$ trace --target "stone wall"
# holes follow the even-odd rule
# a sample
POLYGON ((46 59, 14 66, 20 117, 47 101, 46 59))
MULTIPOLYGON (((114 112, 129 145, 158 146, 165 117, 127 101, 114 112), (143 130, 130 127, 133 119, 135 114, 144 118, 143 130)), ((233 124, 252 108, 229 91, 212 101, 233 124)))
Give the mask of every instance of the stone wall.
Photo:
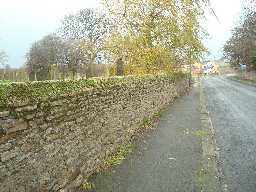
POLYGON ((45 82, 10 84, 3 86, 0 90, 0 138, 0 192, 27 191, 71 191, 85 180, 106 157, 115 151, 119 144, 126 142, 142 124, 145 117, 151 116, 184 92, 188 86, 188 80, 183 76, 176 76, 162 75, 158 76, 150 76, 86 80, 75 82, 45 82))

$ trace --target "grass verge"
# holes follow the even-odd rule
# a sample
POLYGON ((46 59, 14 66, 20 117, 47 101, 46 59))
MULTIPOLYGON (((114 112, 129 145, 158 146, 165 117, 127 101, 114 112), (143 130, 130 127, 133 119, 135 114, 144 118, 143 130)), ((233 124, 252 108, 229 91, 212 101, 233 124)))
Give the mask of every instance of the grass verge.
POLYGON ((234 77, 229 77, 228 79, 239 82, 240 83, 241 83, 252 86, 256 86, 256 80, 248 80, 250 79, 247 80, 243 79, 238 76, 232 76, 234 77))

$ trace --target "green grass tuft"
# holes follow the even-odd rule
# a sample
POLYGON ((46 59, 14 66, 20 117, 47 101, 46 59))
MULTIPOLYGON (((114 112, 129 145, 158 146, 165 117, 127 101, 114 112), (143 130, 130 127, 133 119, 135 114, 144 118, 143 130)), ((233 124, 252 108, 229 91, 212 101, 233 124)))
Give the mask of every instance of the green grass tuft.
POLYGON ((194 132, 193 131, 193 135, 194 135, 201 138, 204 137, 208 136, 209 133, 207 131, 199 130, 194 132))
POLYGON ((153 124, 152 119, 149 117, 144 117, 143 122, 144 129, 145 128, 151 128, 153 124))
POLYGON ((114 166, 119 165, 121 164, 123 160, 125 160, 128 155, 128 154, 132 152, 133 146, 132 144, 128 144, 120 146, 116 153, 109 157, 104 163, 105 166, 103 167, 110 167, 114 166))
POLYGON ((95 184, 91 182, 86 182, 81 185, 81 189, 86 190, 90 190, 95 189, 95 184))

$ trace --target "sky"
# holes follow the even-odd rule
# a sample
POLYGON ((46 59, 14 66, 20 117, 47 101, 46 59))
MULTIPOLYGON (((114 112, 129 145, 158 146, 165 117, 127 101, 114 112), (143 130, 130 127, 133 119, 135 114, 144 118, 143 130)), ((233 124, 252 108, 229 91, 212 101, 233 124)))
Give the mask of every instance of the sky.
POLYGON ((208 58, 211 59, 218 59, 222 57, 222 48, 226 41, 228 40, 232 33, 232 29, 239 23, 242 9, 242 1, 240 0, 211 0, 211 6, 216 14, 217 16, 217 20, 216 18, 210 11, 206 12, 206 19, 202 21, 202 25, 206 30, 209 34, 209 37, 204 40, 205 47, 206 46, 211 54, 208 58))
MULTIPOLYGON (((100 6, 100 0, 46 0, 42 1, 34 0, 0 0, 0 49, 4 50, 8 55, 9 65, 12 67, 21 67, 25 61, 25 55, 34 41, 41 39, 44 36, 55 31, 60 26, 60 22, 63 16, 74 13, 83 8, 96 8, 100 6)), ((208 58, 217 59, 222 56, 221 51, 222 46, 231 34, 231 30, 234 26, 234 24, 238 22, 241 9, 241 5, 240 0, 211 0, 212 6, 218 17, 219 21, 212 15, 208 11, 207 13, 206 20, 202 21, 202 24, 209 34, 209 38, 204 40, 205 45, 212 54, 208 58)))

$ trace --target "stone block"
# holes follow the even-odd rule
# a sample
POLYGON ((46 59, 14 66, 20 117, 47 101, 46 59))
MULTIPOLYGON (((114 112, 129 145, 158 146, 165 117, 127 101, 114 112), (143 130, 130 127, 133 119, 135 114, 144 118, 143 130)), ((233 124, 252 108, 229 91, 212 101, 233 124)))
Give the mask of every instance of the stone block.
POLYGON ((1 155, 1 161, 4 162, 5 162, 15 157, 21 153, 17 150, 15 148, 14 150, 3 152, 1 155))
POLYGON ((8 117, 10 113, 9 111, 4 111, 0 112, 0 118, 8 117))
POLYGON ((15 109, 16 112, 29 112, 34 110, 37 109, 37 105, 30 105, 21 107, 15 109))
POLYGON ((11 122, 13 123, 11 123, 9 128, 7 130, 7 134, 13 133, 18 131, 22 131, 23 130, 28 129, 28 123, 25 121, 21 119, 17 120, 11 122))
POLYGON ((4 143, 6 144, 1 144, 0 147, 0 152, 2 152, 10 150, 12 148, 12 144, 10 143, 4 143))

